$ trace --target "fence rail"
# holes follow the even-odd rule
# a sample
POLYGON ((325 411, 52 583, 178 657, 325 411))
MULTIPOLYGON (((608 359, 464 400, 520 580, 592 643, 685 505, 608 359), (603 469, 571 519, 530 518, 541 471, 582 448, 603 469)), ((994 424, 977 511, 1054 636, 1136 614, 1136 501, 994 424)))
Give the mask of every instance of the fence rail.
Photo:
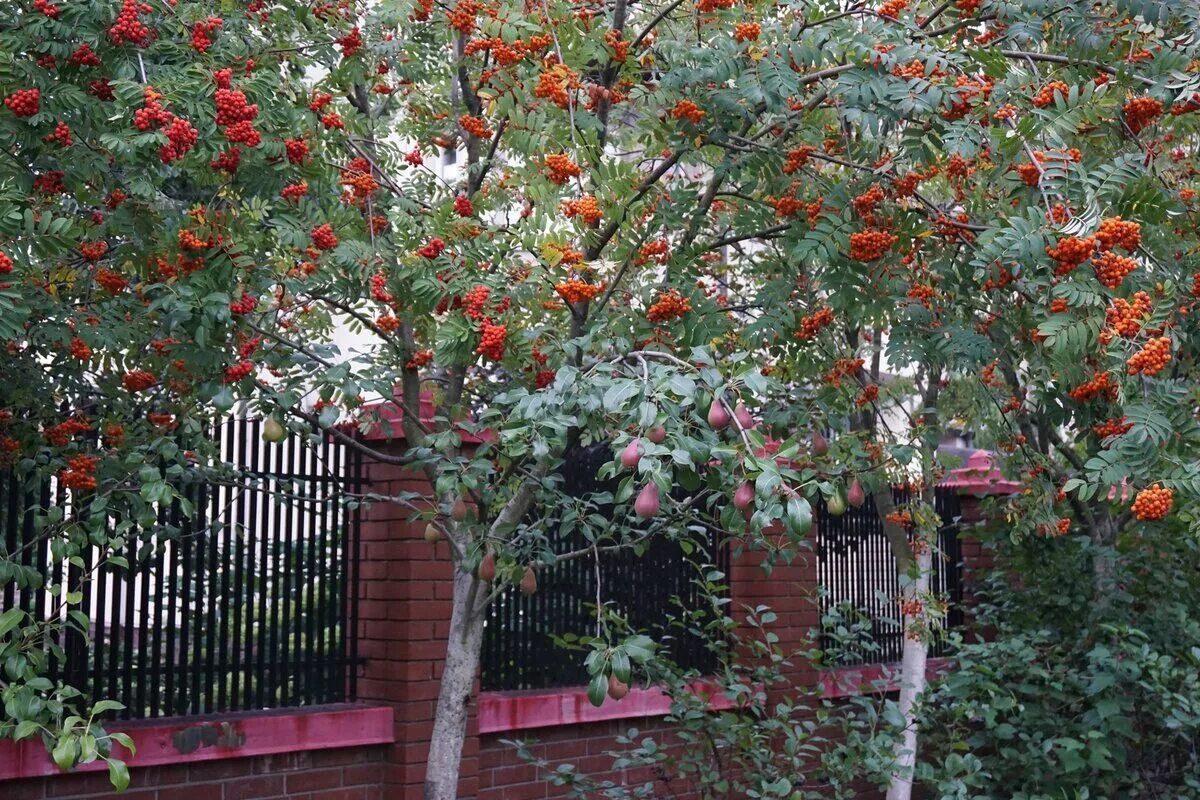
MULTIPOLYGON (((189 518, 178 501, 160 509, 153 525, 128 524, 119 553, 129 567, 105 557, 96 546, 82 549, 82 568, 56 556, 35 526, 38 510, 59 506, 67 516, 78 513, 54 479, 24 485, 11 473, 0 480, 0 553, 16 568, 32 574, 44 571, 82 593, 74 610, 88 620, 89 637, 68 628, 60 645, 63 658, 49 658, 50 677, 80 688, 89 697, 115 699, 127 706, 120 716, 130 718, 188 715, 339 702, 355 698, 357 651, 358 515, 343 502, 362 480, 359 453, 324 437, 292 436, 277 445, 262 441, 260 420, 227 420, 214 432, 223 462, 238 468, 232 479, 216 481, 191 474, 175 488, 196 510, 189 518)), ((64 614, 46 590, 9 581, 4 588, 0 610, 18 605, 41 619, 64 614)), ((109 521, 125 529, 127 521, 109 521)))

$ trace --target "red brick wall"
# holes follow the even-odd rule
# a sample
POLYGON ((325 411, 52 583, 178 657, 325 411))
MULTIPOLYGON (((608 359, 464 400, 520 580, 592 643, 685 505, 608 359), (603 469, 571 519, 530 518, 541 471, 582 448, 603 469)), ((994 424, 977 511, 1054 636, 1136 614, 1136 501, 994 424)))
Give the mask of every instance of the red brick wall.
POLYGON ((125 793, 113 793, 106 772, 81 773, 0 783, 0 796, 7 800, 38 800, 45 798, 108 798, 124 800, 239 800, 287 798, 291 800, 384 800, 381 783, 386 748, 374 746, 200 762, 131 770, 131 785, 125 793))

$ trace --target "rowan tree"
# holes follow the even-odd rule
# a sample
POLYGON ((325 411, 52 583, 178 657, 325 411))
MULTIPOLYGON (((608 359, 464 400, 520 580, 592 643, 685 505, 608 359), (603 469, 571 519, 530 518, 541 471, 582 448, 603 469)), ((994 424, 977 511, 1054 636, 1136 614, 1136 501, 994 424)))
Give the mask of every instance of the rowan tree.
MULTIPOLYGON (((1198 484, 1193 363, 1196 61, 1194 8, 1157 2, 764 3, 711 0, 634 3, 349 3, 37 3, 0 23, 0 272, 0 337, 5 338, 2 447, 21 474, 51 474, 92 501, 87 515, 47 522, 64 559, 90 544, 116 552, 106 519, 145 516, 177 496, 172 481, 203 459, 202 423, 243 403, 295 430, 312 429, 370 451, 354 434, 383 403, 402 412, 407 454, 370 453, 425 472, 435 495, 391 497, 428 520, 456 563, 454 614, 428 767, 427 797, 453 798, 484 619, 496 582, 517 582, 560 559, 711 525, 784 559, 811 524, 811 502, 875 497, 904 576, 905 716, 922 684, 925 646, 938 629, 940 601, 927 588, 938 522, 927 499, 893 509, 890 485, 909 480, 926 495, 947 465, 936 450, 943 428, 957 420, 995 442, 1029 487, 1016 502, 1013 536, 1050 536, 1079 527, 1103 546, 1186 507, 1198 484), (557 469, 582 447, 611 446, 617 491, 568 499, 557 469), (463 162, 448 178, 433 166, 448 152, 463 162), (590 547, 566 551, 565 536, 582 535, 590 547), (463 447, 463 434, 487 431, 480 446, 463 447)), ((2 618, 6 697, 26 704, 6 728, 19 738, 45 730, 65 767, 97 755, 69 691, 41 679, 40 621, 15 608, 2 618)), ((652 656, 643 638, 606 637, 602 622, 589 662, 593 700, 638 676, 638 662, 652 656)), ((889 796, 907 798, 917 730, 909 724, 889 796)), ((77 587, 56 588, 68 606, 77 587)), ((1096 559, 1100 597, 1107 567, 1096 559)))

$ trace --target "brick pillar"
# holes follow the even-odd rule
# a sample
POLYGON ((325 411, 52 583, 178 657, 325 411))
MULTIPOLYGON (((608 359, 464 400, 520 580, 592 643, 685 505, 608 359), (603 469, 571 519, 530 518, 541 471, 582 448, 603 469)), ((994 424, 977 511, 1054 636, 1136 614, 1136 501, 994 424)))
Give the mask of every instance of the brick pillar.
POLYGON ((986 522, 981 507, 981 498, 964 494, 961 498, 961 520, 960 549, 962 564, 962 602, 964 614, 964 633, 979 633, 986 636, 986 632, 976 630, 974 619, 974 608, 977 589, 982 578, 994 568, 994 553, 990 545, 985 545, 974 530, 986 522))
MULTIPOLYGON (((424 775, 451 614, 453 564, 446 544, 430 545, 423 540, 425 524, 409 522, 410 510, 396 503, 377 502, 364 509, 360 543, 361 555, 359 654, 366 660, 358 683, 360 701, 388 704, 395 709, 395 743, 387 754, 384 770, 384 796, 390 800, 421 800, 424 775)), ((368 461, 363 470, 369 483, 363 490, 382 495, 416 492, 428 497, 432 490, 423 475, 389 464, 368 461)), ((472 798, 477 794, 478 744, 473 722, 464 747, 459 798, 472 798)), ((398 453, 404 451, 404 442, 374 441, 372 447, 398 453)))
MULTIPOLYGON (((737 619, 744 619, 744 607, 768 606, 777 616, 777 621, 765 627, 779 636, 778 645, 785 655, 808 648, 811 630, 819 623, 819 606, 817 598, 817 554, 807 544, 815 539, 816 529, 801 543, 791 564, 780 562, 773 565, 769 576, 762 568, 764 552, 747 550, 733 560, 730 569, 731 594, 737 619)), ((811 685, 817 681, 816 671, 806 659, 790 658, 791 666, 784 671, 794 686, 811 685)))

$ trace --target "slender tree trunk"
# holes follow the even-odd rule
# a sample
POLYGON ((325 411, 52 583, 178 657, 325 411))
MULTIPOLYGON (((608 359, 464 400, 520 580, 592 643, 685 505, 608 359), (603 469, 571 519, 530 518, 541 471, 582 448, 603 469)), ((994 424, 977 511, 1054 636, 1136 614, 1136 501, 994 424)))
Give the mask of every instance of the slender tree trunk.
POLYGON ((1109 514, 1098 514, 1090 532, 1091 541, 1097 550, 1093 554, 1093 613, 1101 615, 1109 608, 1113 594, 1116 590, 1114 554, 1111 549, 1116 540, 1117 523, 1109 514))
MULTIPOLYGON (((899 695, 899 711, 904 720, 905 728, 894 749, 893 762, 893 776, 886 796, 888 800, 911 800, 913 781, 918 743, 918 733, 914 710, 916 700, 926 689, 926 670, 928 655, 928 639, 923 635, 915 639, 905 636, 903 643, 900 690, 899 695)), ((916 576, 901 574, 901 583, 904 597, 927 597, 929 592, 932 569, 932 548, 925 548, 916 558, 916 576)), ((901 617, 906 630, 910 621, 909 617, 901 617)))
POLYGON ((488 586, 473 575, 457 570, 454 578, 452 611, 445 664, 439 692, 426 771, 424 794, 425 800, 457 800, 460 766, 474 681, 478 669, 484 626, 484 601, 488 586))

